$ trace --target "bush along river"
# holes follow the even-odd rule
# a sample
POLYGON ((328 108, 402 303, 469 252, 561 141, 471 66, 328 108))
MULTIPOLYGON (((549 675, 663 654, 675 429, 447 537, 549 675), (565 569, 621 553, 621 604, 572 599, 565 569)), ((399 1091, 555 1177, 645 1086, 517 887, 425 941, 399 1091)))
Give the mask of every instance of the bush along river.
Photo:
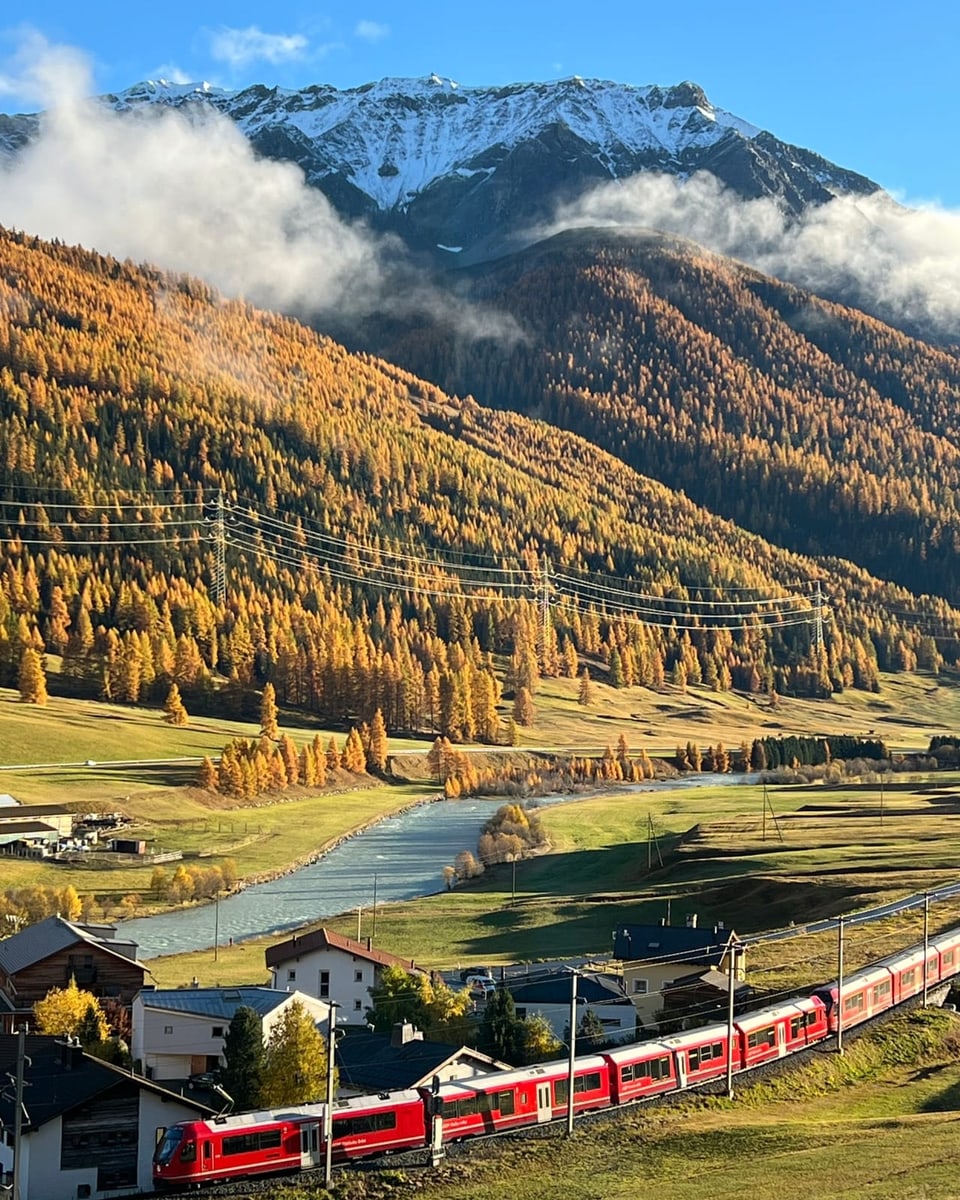
MULTIPOLYGON (((284 932, 325 917, 372 908, 375 888, 377 903, 406 900, 437 892, 442 888, 442 870, 463 849, 475 850, 482 827, 506 798, 445 800, 419 805, 386 818, 346 838, 312 862, 269 881, 248 886, 221 899, 218 904, 205 904, 122 922, 121 935, 138 943, 140 959, 207 948, 267 934, 284 932)), ((637 790, 672 788, 720 783, 744 783, 750 777, 700 775, 663 783, 639 785, 637 790)), ((589 798, 583 793, 541 797, 526 802, 540 807, 589 798)))

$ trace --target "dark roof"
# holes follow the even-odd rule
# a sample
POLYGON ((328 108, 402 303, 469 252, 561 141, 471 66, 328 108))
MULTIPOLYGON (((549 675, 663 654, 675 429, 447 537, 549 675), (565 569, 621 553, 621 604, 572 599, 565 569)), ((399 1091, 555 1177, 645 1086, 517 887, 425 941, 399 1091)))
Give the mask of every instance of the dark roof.
MULTIPOLYGON (((556 1004, 569 1003, 571 994, 570 972, 559 972, 528 982, 521 981, 515 984, 508 980, 507 986, 517 1004, 556 1004)), ((577 981, 577 996, 579 1001, 592 1004, 622 1001, 631 1002, 624 993, 618 979, 591 973, 579 973, 577 981)))
POLYGON ((292 998, 293 993, 265 987, 252 986, 220 987, 145 990, 139 994, 145 1007, 187 1013, 230 1021, 238 1008, 244 1006, 252 1009, 262 1017, 270 1013, 280 1005, 292 998))
MULTIPOLYGON (((202 1113, 211 1113, 215 1110, 195 1099, 178 1095, 157 1084, 83 1053, 79 1048, 68 1047, 53 1037, 29 1034, 26 1038, 26 1054, 30 1061, 24 1072, 24 1102, 29 1118, 29 1129, 36 1129, 65 1113, 119 1086, 135 1085, 172 1100, 176 1100, 202 1113)), ((16 1075, 18 1040, 17 1034, 0 1035, 0 1079, 16 1075)), ((15 1117, 13 1087, 5 1088, 0 1094, 0 1120, 6 1128, 12 1128, 15 1117)))
POLYGON ((360 958, 382 966, 399 966, 408 971, 421 971, 414 962, 383 951, 372 949, 364 943, 324 928, 300 936, 296 936, 268 948, 265 954, 267 968, 272 968, 314 950, 333 949, 344 951, 356 958, 360 958))
POLYGON ((336 1047, 336 1061, 341 1087, 374 1093, 407 1089, 430 1079, 450 1059, 462 1054, 472 1057, 479 1067, 496 1071, 507 1066, 467 1047, 451 1044, 414 1039, 398 1046, 392 1045, 390 1035, 361 1032, 347 1035, 338 1041, 336 1047))
POLYGON ((0 942, 0 967, 8 974, 14 974, 80 942, 96 947, 114 956, 126 959, 141 967, 146 971, 146 967, 136 961, 136 943, 104 939, 91 934, 82 927, 57 916, 52 916, 34 924, 29 925, 16 934, 0 942))
POLYGON ((641 925, 621 925, 614 932, 614 958, 629 961, 650 961, 675 959, 679 962, 692 962, 715 966, 720 962, 729 940, 733 934, 732 930, 678 926, 641 925))
MULTIPOLYGON (((712 989, 725 994, 729 994, 729 975, 712 968, 708 968, 702 971, 686 974, 662 986, 663 993, 670 991, 688 989, 712 989)), ((735 994, 752 991, 750 985, 738 980, 734 985, 735 994)))
POLYGON ((0 806, 0 822, 18 821, 39 816, 64 815, 77 816, 70 809, 61 804, 31 804, 29 805, 20 805, 16 807, 0 806))

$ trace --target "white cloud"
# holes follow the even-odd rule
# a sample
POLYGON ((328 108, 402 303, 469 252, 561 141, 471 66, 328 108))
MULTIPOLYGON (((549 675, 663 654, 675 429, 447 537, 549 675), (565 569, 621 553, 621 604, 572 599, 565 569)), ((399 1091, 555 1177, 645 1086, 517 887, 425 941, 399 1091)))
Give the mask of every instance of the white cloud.
POLYGON ((274 65, 303 58, 308 46, 307 38, 300 34, 267 34, 254 25, 243 29, 224 27, 210 32, 210 51, 214 58, 227 64, 234 69, 241 69, 256 61, 262 60, 274 65))
POLYGON ((377 41, 388 37, 390 33, 390 29, 387 25, 370 20, 359 20, 355 28, 355 36, 368 41, 377 41))
POLYGON ((33 107, 43 104, 58 104, 74 96, 86 94, 91 87, 91 74, 88 61, 81 51, 66 45, 51 46, 36 30, 25 29, 19 33, 17 50, 10 61, 0 71, 0 95, 14 98, 18 104, 33 107))
POLYGON ((686 237, 712 250, 738 259, 763 272, 817 291, 843 294, 892 319, 935 326, 956 341, 956 324, 960 317, 960 213, 929 205, 907 208, 881 192, 868 197, 839 197, 823 205, 807 209, 799 220, 787 217, 773 199, 742 200, 706 172, 684 181, 672 176, 645 173, 598 187, 574 204, 561 208, 551 229, 536 231, 537 237, 569 227, 646 227, 686 237))
POLYGON ((149 107, 122 115, 88 98, 90 81, 81 55, 34 38, 6 77, 19 94, 33 86, 43 107, 39 138, 0 169, 0 225, 202 277, 231 296, 243 295, 260 306, 311 316, 335 313, 339 318, 387 306, 394 312, 428 311, 443 315, 467 334, 495 337, 505 324, 441 295, 409 266, 396 241, 342 220, 319 190, 308 187, 299 167, 257 157, 248 141, 228 118, 193 104, 188 115, 166 107, 149 107), (61 75, 65 63, 76 69, 61 75))
POLYGON ((151 75, 151 78, 157 80, 162 79, 177 85, 184 85, 195 82, 195 78, 180 68, 176 64, 170 63, 159 65, 151 75))

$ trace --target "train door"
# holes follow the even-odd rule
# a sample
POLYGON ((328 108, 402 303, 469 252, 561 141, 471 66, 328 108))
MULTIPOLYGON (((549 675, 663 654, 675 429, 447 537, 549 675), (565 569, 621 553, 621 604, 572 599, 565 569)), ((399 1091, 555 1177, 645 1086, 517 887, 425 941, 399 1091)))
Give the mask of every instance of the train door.
POLYGON ((676 1062, 678 1087, 683 1088, 687 1087, 687 1074, 688 1064, 687 1053, 684 1051, 677 1051, 674 1056, 676 1062))
POLYGON ((213 1172, 213 1144, 211 1140, 205 1139, 202 1143, 201 1161, 203 1174, 207 1174, 213 1172))
POLYGON ((788 1053, 787 1044, 787 1020, 775 1022, 775 1042, 778 1057, 783 1057, 788 1053))
POLYGON ((300 1139, 301 1167, 306 1168, 319 1165, 321 1160, 319 1122, 312 1122, 300 1125, 300 1139))
POLYGON ((551 1091, 551 1083, 537 1083, 537 1117, 538 1123, 542 1123, 550 1121, 553 1115, 551 1091))

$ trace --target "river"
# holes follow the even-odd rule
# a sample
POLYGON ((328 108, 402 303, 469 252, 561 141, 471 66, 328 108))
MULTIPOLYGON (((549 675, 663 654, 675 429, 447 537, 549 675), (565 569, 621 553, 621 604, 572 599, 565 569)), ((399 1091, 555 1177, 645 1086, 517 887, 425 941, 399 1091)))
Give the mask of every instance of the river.
MULTIPOLYGON (((140 959, 213 947, 216 935, 221 945, 266 934, 278 934, 323 918, 361 909, 362 933, 370 933, 375 882, 378 903, 411 899, 438 891, 442 886, 442 870, 462 849, 474 850, 482 827, 503 799, 448 799, 415 807, 389 817, 343 841, 316 861, 268 882, 250 886, 213 903, 122 922, 121 935, 138 943, 140 959)), ((658 784, 634 785, 636 791, 746 782, 750 777, 700 775, 658 784)), ((542 807, 589 797, 579 794, 538 798, 535 803, 542 807)))

